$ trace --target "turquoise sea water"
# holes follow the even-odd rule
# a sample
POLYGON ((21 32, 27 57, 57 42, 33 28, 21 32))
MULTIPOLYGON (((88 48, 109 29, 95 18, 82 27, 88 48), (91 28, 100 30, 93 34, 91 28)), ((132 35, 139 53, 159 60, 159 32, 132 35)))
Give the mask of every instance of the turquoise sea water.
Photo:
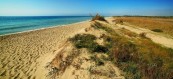
POLYGON ((54 26, 63 25, 70 24, 83 21, 89 20, 92 17, 82 16, 0 16, 0 35, 15 33, 20 32, 31 30, 33 30, 37 29, 50 27, 54 26))

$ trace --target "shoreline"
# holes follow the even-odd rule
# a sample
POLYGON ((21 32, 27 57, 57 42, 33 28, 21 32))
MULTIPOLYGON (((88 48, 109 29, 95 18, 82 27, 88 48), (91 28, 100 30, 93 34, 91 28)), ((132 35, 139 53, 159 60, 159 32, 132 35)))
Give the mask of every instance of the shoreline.
POLYGON ((49 27, 36 29, 30 30, 19 32, 14 33, 4 34, 0 35, 0 37, 8 36, 13 35, 19 34, 32 32, 36 31, 49 29, 54 28, 61 27, 68 26, 72 25, 86 22, 91 21, 89 20, 84 20, 86 21, 82 21, 69 24, 65 24, 61 25, 51 26, 49 27))
POLYGON ((45 69, 45 68, 50 61, 51 60, 53 59, 61 48, 66 42, 68 39, 68 38, 80 33, 84 33, 86 28, 90 27, 90 21, 86 20, 88 21, 83 21, 75 23, 64 25, 51 27, 49 28, 45 28, 24 32, 7 35, 0 36, 0 48, 1 48, 0 52, 1 56, 0 61, 0 79, 22 78, 22 79, 26 78, 37 79, 45 79, 48 74, 48 71, 50 70, 45 69))

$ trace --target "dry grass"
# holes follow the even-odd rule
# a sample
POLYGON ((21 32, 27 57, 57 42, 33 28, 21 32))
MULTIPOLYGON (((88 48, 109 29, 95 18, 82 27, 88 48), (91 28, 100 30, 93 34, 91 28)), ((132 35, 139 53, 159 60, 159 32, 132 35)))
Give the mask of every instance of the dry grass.
POLYGON ((123 33, 123 34, 128 36, 131 37, 137 37, 138 35, 137 34, 130 31, 127 29, 123 28, 119 30, 123 33))
POLYGON ((163 31, 163 32, 168 34, 173 35, 173 18, 172 17, 168 18, 154 17, 153 18, 149 17, 114 17, 116 20, 130 23, 131 24, 144 28, 150 29, 151 30, 155 29, 159 29, 163 31))
MULTIPOLYGON (((173 58, 172 60, 173 54, 173 50, 171 49, 166 48, 162 47, 159 45, 154 43, 149 39, 140 38, 136 39, 130 39, 134 42, 130 42, 128 38, 121 36, 117 35, 115 31, 109 27, 106 26, 102 24, 96 23, 97 26, 94 26, 100 29, 102 29, 108 32, 111 35, 105 35, 104 40, 106 44, 106 47, 109 48, 109 52, 108 52, 110 60, 111 60, 119 66, 125 73, 126 78, 131 79, 168 79, 173 78, 173 58)), ((145 37, 145 34, 141 34, 140 36, 145 37)), ((129 31, 128 33, 130 33, 129 31)))
POLYGON ((103 21, 107 22, 107 19, 106 21, 104 17, 99 15, 100 14, 95 14, 97 15, 93 17, 91 21, 100 20, 98 21, 103 21))

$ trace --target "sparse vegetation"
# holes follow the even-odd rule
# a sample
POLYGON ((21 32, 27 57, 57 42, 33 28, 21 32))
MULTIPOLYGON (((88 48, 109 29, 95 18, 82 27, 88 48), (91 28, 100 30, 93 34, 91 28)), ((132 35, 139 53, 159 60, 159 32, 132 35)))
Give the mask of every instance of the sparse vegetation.
POLYGON ((137 17, 133 16, 131 16, 127 17, 129 16, 126 16, 122 17, 114 17, 116 21, 116 22, 121 21, 123 20, 123 24, 125 23, 129 23, 136 26, 152 30, 155 32, 161 32, 171 35, 173 35, 173 17, 169 16, 171 17, 164 17, 152 16, 154 17, 150 16, 152 17, 147 16, 149 17, 145 16, 140 16, 142 17, 136 16, 137 17))
MULTIPOLYGON (((131 42, 126 38, 122 36, 117 35, 115 31, 109 27, 106 26, 102 24, 100 24, 96 22, 96 24, 92 26, 97 29, 102 29, 108 32, 111 35, 106 35, 105 34, 104 39, 106 43, 106 47, 109 48, 109 58, 122 69, 125 73, 126 78, 131 79, 168 79, 173 77, 173 67, 171 63, 172 63, 173 59, 172 60, 173 54, 172 49, 165 48, 152 42, 150 39, 145 39, 141 38, 137 40, 133 39, 133 42, 131 42)), ((145 34, 146 33, 142 33, 141 32, 140 37, 146 37, 145 34)))
MULTIPOLYGON (((173 62, 172 64, 173 58, 172 60, 173 54, 173 49, 170 49, 166 48, 154 43, 149 39, 143 39, 146 38, 146 34, 144 33, 139 34, 139 37, 143 37, 138 39, 132 38, 129 40, 127 37, 118 35, 110 26, 107 26, 99 22, 95 21, 95 23, 91 25, 94 28, 100 30, 98 29, 104 30, 108 33, 103 35, 102 36, 105 44, 104 46, 100 45, 94 41, 97 39, 94 35, 86 34, 78 34, 74 36, 74 37, 70 39, 77 48, 87 48, 89 51, 94 52, 103 52, 107 54, 109 59, 103 60, 105 59, 99 58, 101 57, 91 56, 91 58, 94 62, 95 60, 96 65, 100 66, 105 64, 103 63, 106 61, 112 61, 112 63, 117 64, 120 69, 124 71, 124 74, 127 79, 168 79, 173 78, 173 62)), ((99 73, 101 72, 94 71, 91 73, 99 73)), ((128 31, 128 35, 130 32, 131 31, 128 31)))
POLYGON ((122 31, 123 34, 128 36, 131 37, 137 37, 139 35, 137 34, 132 32, 127 29, 125 29, 124 27, 121 29, 119 30, 122 31))
POLYGON ((93 22, 95 23, 90 26, 96 29, 101 29, 106 31, 111 34, 115 34, 114 35, 116 34, 113 29, 112 29, 109 27, 104 27, 106 26, 102 24, 96 21, 97 22, 93 22))
POLYGON ((95 14, 97 15, 93 17, 91 21, 100 20, 98 21, 103 21, 107 22, 107 19, 106 21, 104 17, 99 15, 100 14, 95 14))

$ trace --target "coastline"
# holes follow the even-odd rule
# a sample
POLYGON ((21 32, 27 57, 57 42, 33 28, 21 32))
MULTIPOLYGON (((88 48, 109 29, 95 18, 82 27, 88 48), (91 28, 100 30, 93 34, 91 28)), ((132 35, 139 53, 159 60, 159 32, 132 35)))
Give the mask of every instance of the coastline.
POLYGON ((46 65, 55 57, 57 53, 70 37, 74 36, 75 34, 84 33, 86 28, 90 27, 90 22, 88 21, 81 21, 83 22, 79 22, 65 25, 51 27, 49 28, 44 28, 30 31, 18 33, 7 35, 0 36, 0 52, 1 56, 0 61, 0 79, 23 78, 29 78, 34 79, 32 78, 39 79, 45 79, 46 75, 48 74, 48 70, 45 69, 46 65))
POLYGON ((78 22, 67 24, 60 25, 52 26, 44 28, 34 29, 35 30, 30 30, 19 32, 14 33, 4 34, 0 35, 0 37, 12 35, 14 35, 18 34, 31 32, 36 31, 43 30, 47 29, 60 27, 69 26, 75 24, 86 22, 91 20, 86 20, 84 21, 78 22))

